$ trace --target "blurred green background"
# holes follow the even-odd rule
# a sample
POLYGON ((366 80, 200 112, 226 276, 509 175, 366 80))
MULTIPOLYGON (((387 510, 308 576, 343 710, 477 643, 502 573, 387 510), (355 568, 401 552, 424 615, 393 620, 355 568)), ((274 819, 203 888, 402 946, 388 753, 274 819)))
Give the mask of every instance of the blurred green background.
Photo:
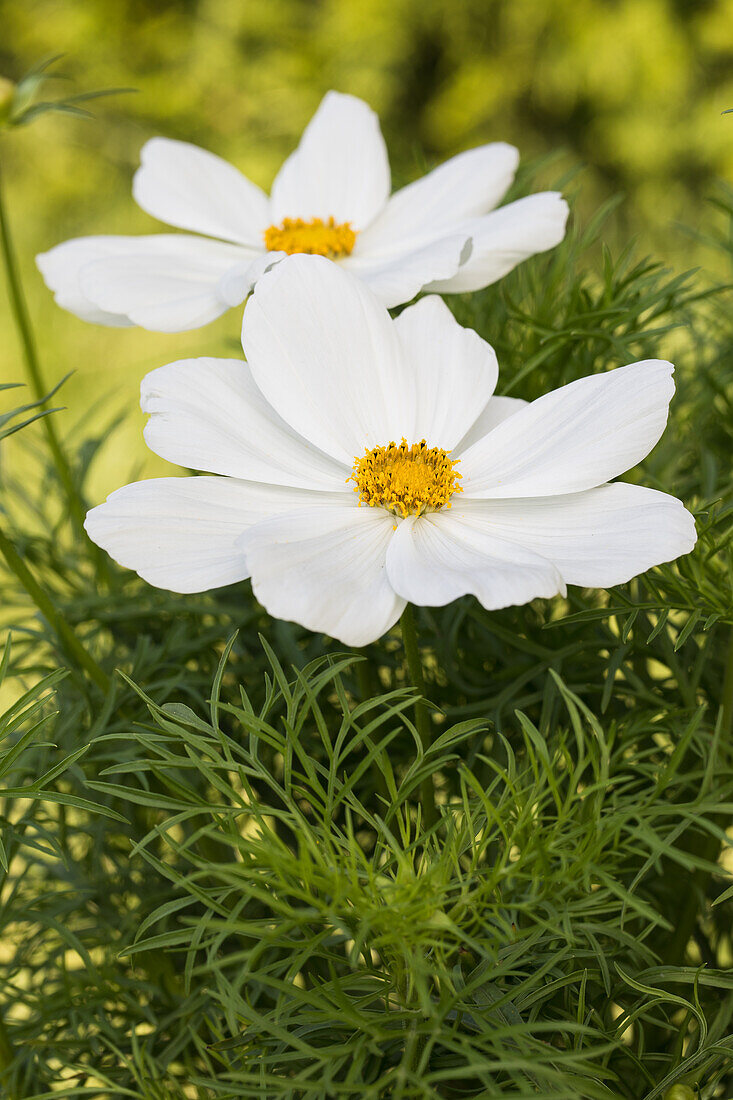
MULTIPOLYGON (((0 73, 15 80, 43 56, 65 54, 58 68, 73 81, 73 91, 114 86, 135 87, 136 93, 98 102, 94 122, 49 115, 0 139, 3 174, 47 378, 52 383, 70 370, 77 372, 63 390, 62 431, 76 432, 84 419, 100 426, 116 410, 131 410, 97 470, 95 485, 101 495, 128 479, 135 462, 146 475, 166 468, 145 452, 135 394, 145 371, 182 355, 232 353, 236 347, 239 310, 204 330, 175 336, 92 327, 58 310, 33 265, 33 255, 70 236, 92 233, 157 231, 160 226, 133 205, 129 185, 143 141, 157 133, 196 142, 228 158, 266 188, 327 89, 334 88, 364 97, 381 115, 396 184, 404 183, 439 161, 469 146, 500 139, 515 143, 534 173, 532 190, 565 181, 576 219, 587 220, 601 201, 620 191, 627 197, 608 232, 612 246, 622 245, 632 235, 676 270, 716 260, 679 225, 704 233, 714 222, 715 180, 730 180, 733 169, 733 116, 720 113, 733 104, 733 0, 427 0, 110 0, 7 0, 0 4, 0 73)), ((23 380, 19 349, 4 297, 0 305, 0 378, 23 380)), ((57 81, 47 91, 64 94, 68 82, 57 81)))

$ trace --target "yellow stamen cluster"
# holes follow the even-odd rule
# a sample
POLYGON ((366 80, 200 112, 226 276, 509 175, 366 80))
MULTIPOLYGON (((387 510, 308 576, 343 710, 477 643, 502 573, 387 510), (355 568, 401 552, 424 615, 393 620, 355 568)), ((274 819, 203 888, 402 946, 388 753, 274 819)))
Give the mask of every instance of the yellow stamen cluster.
POLYGON ((308 221, 302 219, 285 218, 279 226, 272 225, 265 230, 264 235, 265 246, 270 251, 284 251, 289 254, 304 253, 324 256, 332 260, 348 256, 354 248, 357 232, 352 229, 349 222, 338 224, 332 216, 326 221, 316 217, 308 221))
POLYGON ((420 443, 408 445, 404 437, 398 446, 394 442, 367 450, 363 456, 355 459, 352 475, 348 480, 355 482, 355 490, 360 496, 360 502, 373 507, 382 507, 402 518, 450 506, 451 496, 462 491, 457 483, 461 476, 455 468, 459 460, 451 460, 448 452, 439 448, 429 448, 424 438, 420 443))

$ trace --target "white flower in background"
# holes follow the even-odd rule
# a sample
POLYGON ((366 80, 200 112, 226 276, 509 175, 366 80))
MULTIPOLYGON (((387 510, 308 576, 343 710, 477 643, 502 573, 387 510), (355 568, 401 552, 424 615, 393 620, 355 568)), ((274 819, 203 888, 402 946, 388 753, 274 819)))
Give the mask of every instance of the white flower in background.
POLYGON ((37 257, 38 267, 60 306, 89 321, 169 332, 198 328, 245 300, 259 276, 286 254, 309 253, 327 256, 366 282, 388 308, 408 301, 424 288, 452 292, 475 290, 495 282, 527 257, 554 247, 563 239, 568 208, 558 192, 539 193, 494 210, 512 182, 519 156, 515 147, 502 143, 489 144, 460 154, 390 197, 390 167, 377 116, 364 102, 352 96, 329 92, 275 179, 270 197, 224 160, 191 144, 157 137, 145 144, 133 185, 133 197, 144 210, 161 221, 202 236, 170 233, 136 237, 106 236, 72 239, 37 257))
POLYGON ((336 637, 348 645, 364 645, 393 626, 406 604, 442 605, 470 592, 489 610, 565 592, 567 584, 608 587, 691 550, 696 540, 693 518, 676 498, 638 485, 606 482, 637 464, 653 447, 665 428, 673 385, 671 364, 653 359, 581 379, 531 402, 493 395, 498 373, 495 353, 475 332, 460 327, 440 298, 428 296, 393 320, 367 286, 320 257, 292 257, 261 279, 245 311, 243 342, 247 360, 188 359, 154 370, 142 382, 142 409, 151 415, 144 433, 150 449, 172 462, 222 475, 157 479, 127 485, 89 513, 86 524, 90 537, 122 565, 134 569, 151 584, 180 592, 202 591, 251 577, 255 595, 272 615, 336 637))

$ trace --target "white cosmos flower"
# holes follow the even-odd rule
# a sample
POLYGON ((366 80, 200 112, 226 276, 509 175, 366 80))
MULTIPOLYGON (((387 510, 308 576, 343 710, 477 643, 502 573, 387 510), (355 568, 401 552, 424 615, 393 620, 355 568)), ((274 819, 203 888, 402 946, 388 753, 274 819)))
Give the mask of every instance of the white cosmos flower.
POLYGON ((470 592, 489 610, 565 592, 566 585, 610 586, 692 550, 696 538, 693 518, 676 498, 646 487, 608 481, 640 462, 662 435, 673 390, 671 363, 651 359, 578 380, 530 403, 493 395, 498 373, 495 353, 475 332, 460 327, 440 298, 429 295, 394 320, 365 284, 320 257, 294 256, 261 279, 245 311, 243 342, 247 360, 187 359, 154 370, 142 382, 142 409, 151 415, 144 432, 149 447, 167 460, 219 476, 152 479, 125 486, 88 514, 86 528, 92 540, 153 585, 181 592, 202 591, 251 577, 254 593, 270 614, 331 635, 350 645, 365 645, 392 627, 407 602, 440 606, 470 592))
POLYGON ((444 292, 475 290, 493 283, 527 257, 554 247, 563 239, 568 208, 558 192, 539 193, 494 210, 513 180, 519 151, 504 143, 488 144, 460 154, 390 197, 390 167, 377 116, 364 102, 352 96, 329 91, 306 129, 299 145, 277 174, 270 197, 224 160, 191 144, 157 137, 145 144, 133 185, 133 196, 146 213, 189 233, 133 237, 107 236, 72 239, 37 257, 37 263, 59 305, 86 320, 111 325, 136 325, 156 331, 175 332, 202 326, 245 299, 260 275, 289 252, 311 252, 326 255, 365 281, 388 308, 410 300, 424 287, 444 292))

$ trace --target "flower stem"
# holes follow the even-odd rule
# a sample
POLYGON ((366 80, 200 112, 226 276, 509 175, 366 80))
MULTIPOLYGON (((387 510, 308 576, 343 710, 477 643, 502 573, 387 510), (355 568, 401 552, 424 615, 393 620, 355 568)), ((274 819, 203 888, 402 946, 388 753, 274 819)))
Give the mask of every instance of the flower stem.
MULTIPOLYGON (((7 1027, 0 1018, 0 1077, 11 1067, 15 1059, 15 1050, 10 1040, 7 1027)), ((20 1093, 14 1089, 7 1091, 8 1100, 20 1100, 20 1093)))
POLYGON ((61 645, 72 660, 85 671, 90 678, 101 690, 106 692, 110 685, 109 677, 87 651, 77 637, 73 630, 56 609, 51 599, 35 579, 18 553, 14 544, 0 528, 0 551, 10 569, 15 575, 39 611, 45 618, 55 633, 61 645))
POLYGON ((722 687, 720 717, 722 741, 729 744, 733 733, 733 626, 730 630, 726 665, 722 687))
MULTIPOLYGON (((700 904, 704 899, 711 872, 698 868, 693 874, 679 910, 678 918, 664 954, 664 960, 672 964, 683 964, 687 945, 695 930, 700 904)), ((729 744, 733 735, 733 626, 729 632, 718 717, 721 744, 729 744)), ((716 861, 720 852, 720 843, 717 837, 707 835, 695 844, 693 851, 711 862, 716 861)), ((723 827, 726 822, 726 818, 722 815, 715 820, 723 827)))
MULTIPOLYGON (((415 703, 415 722, 423 750, 426 754, 432 743, 432 735, 430 718, 426 703, 427 697, 415 622, 412 606, 408 603, 403 612, 400 622, 404 651, 412 684, 421 696, 415 703)), ((430 829, 437 819, 437 812, 432 775, 427 775, 421 784, 420 793, 424 827, 430 829)))
MULTIPOLYGON (((48 391, 44 381, 36 349, 35 341, 12 241, 3 192, 2 176, 0 174, 0 247, 7 279, 11 309, 22 347, 34 397, 45 406, 45 398, 48 391)), ((66 495, 72 520, 79 532, 83 532, 84 510, 75 488, 71 469, 62 448, 51 416, 42 417, 41 423, 46 433, 49 447, 58 475, 66 495)))
MULTIPOLYGON (((375 679, 374 672, 368 650, 364 647, 360 652, 364 659, 356 663, 355 668, 358 692, 362 703, 366 702, 374 697, 378 692, 378 684, 375 679)), ((372 761, 371 768, 375 792, 385 805, 389 805, 390 797, 388 785, 376 755, 372 761)), ((367 741, 367 746, 371 749, 371 741, 367 741)))
POLYGON ((375 693, 370 664, 366 651, 362 651, 364 660, 358 662, 355 667, 359 694, 362 702, 364 702, 371 698, 375 693))
POLYGON ((9 1068, 15 1057, 15 1052, 7 1032, 4 1022, 0 1018, 0 1072, 9 1068))

